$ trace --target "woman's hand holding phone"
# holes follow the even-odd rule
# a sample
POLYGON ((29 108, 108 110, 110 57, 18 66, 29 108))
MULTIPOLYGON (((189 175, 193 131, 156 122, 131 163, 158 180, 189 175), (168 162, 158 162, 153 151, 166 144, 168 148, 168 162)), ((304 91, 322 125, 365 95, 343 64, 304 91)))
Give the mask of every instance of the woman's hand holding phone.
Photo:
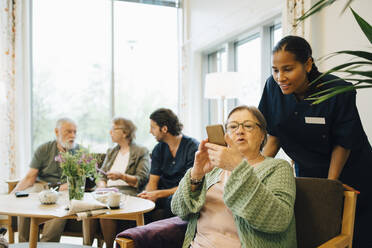
POLYGON ((230 171, 234 170, 242 161, 243 160, 243 156, 239 150, 237 146, 231 139, 228 134, 225 134, 225 140, 228 146, 227 147, 210 143, 206 144, 205 147, 207 148, 208 156, 212 167, 217 167, 230 171))
POLYGON ((202 179, 206 173, 210 172, 214 167, 209 161, 208 150, 205 145, 208 141, 208 139, 204 139, 206 140, 202 140, 199 146, 199 148, 195 155, 195 158, 193 167, 191 171, 191 178, 196 179, 202 179))

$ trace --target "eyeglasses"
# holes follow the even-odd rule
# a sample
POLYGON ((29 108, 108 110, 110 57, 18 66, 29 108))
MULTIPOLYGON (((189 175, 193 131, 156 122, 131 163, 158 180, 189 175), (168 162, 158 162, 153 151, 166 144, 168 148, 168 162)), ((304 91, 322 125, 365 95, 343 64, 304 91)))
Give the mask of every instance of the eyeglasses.
POLYGON ((234 132, 239 129, 239 126, 242 125, 242 126, 245 131, 252 132, 255 127, 257 126, 261 128, 261 125, 257 123, 252 121, 247 120, 241 123, 234 121, 232 121, 226 124, 226 130, 229 132, 234 132))
POLYGON ((124 130, 121 128, 111 128, 111 131, 114 132, 120 130, 124 130))

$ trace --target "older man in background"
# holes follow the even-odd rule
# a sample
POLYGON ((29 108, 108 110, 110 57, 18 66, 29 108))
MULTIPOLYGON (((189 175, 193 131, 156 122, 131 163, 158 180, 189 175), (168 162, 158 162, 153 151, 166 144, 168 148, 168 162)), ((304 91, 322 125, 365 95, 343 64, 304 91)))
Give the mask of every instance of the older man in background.
MULTIPOLYGON (((74 153, 80 147, 75 142, 77 127, 74 121, 68 118, 62 118, 57 121, 55 129, 56 140, 47 142, 39 146, 35 152, 30 165, 30 168, 25 177, 18 183, 13 192, 21 191, 32 192, 39 192, 44 189, 45 185, 49 183, 53 185, 61 184, 59 190, 67 190, 67 183, 62 184, 62 171, 59 162, 55 161, 55 157, 62 152, 70 152, 74 153)), ((67 221, 64 219, 54 219, 46 222, 43 229, 41 241, 46 242, 59 242, 61 236, 67 221)), ((30 218, 19 217, 18 230, 19 228, 19 242, 28 242, 29 238, 30 222, 30 218)))

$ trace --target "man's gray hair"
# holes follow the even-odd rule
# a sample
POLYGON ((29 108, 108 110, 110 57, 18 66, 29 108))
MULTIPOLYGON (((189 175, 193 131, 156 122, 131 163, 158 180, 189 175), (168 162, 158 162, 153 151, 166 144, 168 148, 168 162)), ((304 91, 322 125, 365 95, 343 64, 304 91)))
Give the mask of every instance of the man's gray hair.
POLYGON ((70 118, 65 117, 63 118, 58 119, 56 123, 56 127, 57 129, 61 128, 61 126, 65 123, 70 123, 75 125, 76 127, 76 123, 70 118))

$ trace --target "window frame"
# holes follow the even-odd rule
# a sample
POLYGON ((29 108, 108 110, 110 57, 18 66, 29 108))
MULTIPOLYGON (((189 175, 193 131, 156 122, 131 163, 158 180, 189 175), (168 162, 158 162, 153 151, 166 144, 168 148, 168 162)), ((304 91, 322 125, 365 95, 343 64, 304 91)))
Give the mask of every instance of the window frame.
MULTIPOLYGON (((282 27, 281 20, 281 15, 276 15, 268 20, 259 24, 252 28, 232 37, 229 37, 224 41, 213 47, 205 49, 202 53, 203 57, 202 89, 203 105, 203 119, 202 121, 204 126, 216 123, 217 119, 212 116, 216 116, 220 108, 215 106, 212 101, 216 102, 216 100, 206 99, 204 98, 205 78, 206 74, 210 72, 209 67, 209 56, 214 53, 220 50, 222 47, 226 49, 227 53, 227 71, 237 71, 237 46, 245 43, 257 37, 261 37, 261 70, 260 74, 261 82, 261 92, 265 84, 265 80, 271 75, 271 51, 273 47, 274 33, 275 30, 282 27)), ((230 99, 226 101, 226 106, 225 108, 228 112, 238 105, 238 99, 230 99)))
POLYGON ((138 3, 154 5, 157 5, 171 7, 180 8, 181 4, 181 1, 179 0, 115 0, 118 1, 122 1, 138 3))

